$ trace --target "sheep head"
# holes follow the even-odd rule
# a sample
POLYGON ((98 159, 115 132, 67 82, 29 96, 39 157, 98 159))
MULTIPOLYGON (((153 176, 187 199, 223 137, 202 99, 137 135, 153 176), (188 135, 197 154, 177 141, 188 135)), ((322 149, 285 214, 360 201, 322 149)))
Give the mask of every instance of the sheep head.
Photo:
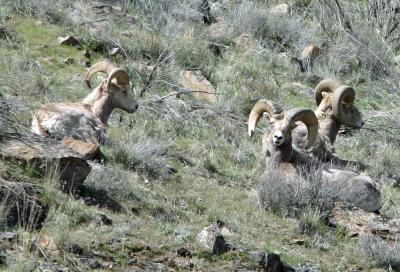
POLYGON ((315 99, 318 106, 318 110, 316 111, 327 113, 330 108, 332 114, 341 124, 349 126, 356 128, 361 128, 364 124, 360 111, 354 106, 355 94, 355 90, 348 86, 343 84, 339 81, 331 79, 325 79, 320 82, 317 86, 315 90, 315 99))
POLYGON ((268 141, 275 147, 288 146, 291 148, 292 140, 291 132, 293 128, 297 126, 295 122, 303 122, 306 126, 308 131, 308 135, 306 149, 310 148, 313 144, 317 136, 318 130, 318 121, 313 111, 303 108, 295 108, 288 111, 284 112, 281 107, 272 101, 264 100, 260 100, 254 106, 249 116, 248 127, 248 133, 250 137, 254 134, 255 128, 259 120, 264 112, 268 114, 271 127, 267 132, 268 141))
POLYGON ((101 83, 97 88, 99 88, 102 95, 105 95, 109 97, 112 108, 118 108, 130 113, 136 112, 138 105, 134 92, 131 91, 131 87, 128 74, 125 70, 117 67, 109 62, 99 62, 92 66, 87 72, 85 78, 86 83, 89 88, 91 88, 90 80, 92 76, 98 72, 104 72, 108 74, 108 78, 101 83))

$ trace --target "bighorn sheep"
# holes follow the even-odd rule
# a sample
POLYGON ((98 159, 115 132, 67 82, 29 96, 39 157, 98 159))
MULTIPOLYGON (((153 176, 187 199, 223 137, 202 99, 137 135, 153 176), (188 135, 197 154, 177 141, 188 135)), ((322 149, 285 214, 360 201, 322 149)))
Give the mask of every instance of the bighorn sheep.
MULTIPOLYGON (((315 143, 307 152, 314 158, 324 162, 332 161, 336 164, 344 165, 348 162, 337 158, 334 154, 334 149, 333 145, 335 141, 340 128, 343 125, 350 126, 357 129, 361 128, 365 124, 358 109, 354 106, 355 92, 353 88, 343 84, 339 81, 331 79, 325 79, 318 84, 315 90, 315 99, 318 107, 315 111, 319 125, 318 135, 315 143)), ((301 123, 293 130, 294 148, 304 151, 307 137, 307 130, 301 123)))
POLYGON ((266 161, 267 165, 272 166, 280 171, 291 174, 313 171, 320 169, 320 175, 321 179, 333 192, 338 200, 350 202, 359 207, 369 211, 377 211, 380 207, 380 192, 376 189, 374 181, 370 177, 353 172, 344 170, 338 167, 320 162, 293 148, 292 143, 292 129, 297 127, 299 122, 303 122, 307 130, 307 141, 305 148, 312 146, 318 134, 318 121, 315 113, 311 110, 303 108, 297 108, 284 112, 280 106, 273 102, 265 100, 260 100, 254 106, 249 116, 248 125, 248 133, 250 137, 254 134, 257 123, 261 117, 265 113, 269 114, 270 127, 263 136, 263 149, 266 153, 266 161), (357 196, 354 200, 354 196, 357 196))
POLYGON ((263 113, 267 113, 270 121, 270 127, 264 135, 262 139, 263 147, 263 151, 266 152, 267 162, 279 167, 280 168, 291 168, 292 170, 296 169, 297 165, 306 165, 311 166, 308 162, 312 162, 309 157, 297 150, 292 148, 292 136, 291 134, 292 128, 296 126, 296 122, 303 122, 308 130, 306 147, 310 147, 313 145, 318 133, 318 121, 313 111, 305 108, 297 108, 284 112, 282 108, 277 104, 271 101, 264 100, 260 100, 254 106, 250 114, 248 124, 248 133, 251 138, 255 131, 256 126, 263 113))
POLYGON ((40 108, 34 113, 31 128, 32 132, 46 137, 49 136, 62 139, 65 136, 71 136, 76 139, 84 140, 90 143, 98 143, 103 144, 105 141, 105 129, 109 116, 116 107, 130 113, 137 111, 138 105, 134 94, 130 89, 129 77, 126 71, 117 67, 109 62, 99 62, 91 67, 86 73, 85 80, 88 87, 91 88, 90 80, 93 75, 98 72, 104 72, 108 74, 108 78, 104 80, 88 95, 80 102, 76 102, 54 103, 45 105, 40 108))

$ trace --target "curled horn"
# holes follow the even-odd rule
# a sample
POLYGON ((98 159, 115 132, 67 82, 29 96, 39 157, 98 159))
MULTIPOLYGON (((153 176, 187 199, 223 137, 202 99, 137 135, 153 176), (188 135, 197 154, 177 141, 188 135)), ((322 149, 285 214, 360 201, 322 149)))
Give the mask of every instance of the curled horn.
POLYGON ((91 85, 90 80, 93 75, 98 72, 104 72, 108 74, 112 73, 113 70, 118 68, 116 66, 109 62, 99 62, 90 67, 85 76, 85 81, 88 87, 91 88, 91 85))
POLYGON ((110 86, 111 83, 114 78, 116 79, 118 85, 124 85, 129 84, 129 77, 128 73, 124 70, 119 68, 116 68, 112 70, 107 80, 107 90, 109 90, 110 86))
POLYGON ((314 95, 317 106, 321 103, 322 99, 323 99, 322 92, 333 93, 336 89, 338 87, 343 84, 339 81, 334 79, 324 79, 318 84, 315 90, 315 94, 314 95))
POLYGON ((282 109, 279 105, 271 101, 262 99, 264 100, 259 100, 253 107, 250 113, 248 121, 248 134, 251 138, 255 132, 255 128, 259 120, 263 115, 264 111, 268 113, 270 117, 275 116, 275 117, 280 114, 281 114, 283 110, 282 109))
POLYGON ((295 108, 288 111, 287 110, 286 117, 289 125, 294 126, 297 121, 301 121, 302 122, 306 125, 308 132, 308 137, 307 142, 306 149, 309 149, 314 143, 316 139, 318 132, 318 122, 317 118, 315 114, 312 110, 304 108, 295 108))
POLYGON ((355 90, 352 88, 346 85, 341 85, 335 90, 334 95, 332 101, 332 111, 334 115, 337 119, 341 121, 344 117, 343 108, 343 103, 350 104, 354 103, 355 97, 355 90))

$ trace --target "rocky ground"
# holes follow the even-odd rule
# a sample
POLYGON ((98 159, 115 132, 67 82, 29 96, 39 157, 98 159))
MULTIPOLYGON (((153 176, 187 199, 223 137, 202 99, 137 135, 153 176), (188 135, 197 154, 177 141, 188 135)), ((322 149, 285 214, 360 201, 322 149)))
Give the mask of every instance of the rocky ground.
POLYGON ((0 257, 0 271, 11 271, 400 271, 400 188, 399 113, 399 7, 397 1, 280 1, 198 0, 68 1, 2 0, 0 7, 0 257), (356 105, 363 114, 366 125, 360 130, 344 129, 335 144, 338 157, 359 162, 367 166, 364 172, 375 180, 381 193, 380 213, 370 213, 343 203, 330 203, 335 208, 326 210, 310 197, 319 192, 318 186, 302 187, 300 182, 291 187, 282 187, 283 180, 278 178, 275 186, 265 186, 262 177, 265 167, 264 155, 261 151, 261 134, 268 125, 265 121, 252 139, 247 137, 247 117, 255 102, 263 98, 278 102, 286 109, 302 106, 315 109, 313 91, 317 83, 325 77, 338 78, 356 89, 356 105), (114 111, 107 127, 108 142, 99 148, 82 143, 33 137, 30 132, 31 115, 42 103, 81 100, 89 93, 83 79, 88 67, 106 58, 129 72, 140 106, 136 114, 114 111), (268 203, 278 203, 277 209, 263 205, 261 200, 272 196, 268 203))

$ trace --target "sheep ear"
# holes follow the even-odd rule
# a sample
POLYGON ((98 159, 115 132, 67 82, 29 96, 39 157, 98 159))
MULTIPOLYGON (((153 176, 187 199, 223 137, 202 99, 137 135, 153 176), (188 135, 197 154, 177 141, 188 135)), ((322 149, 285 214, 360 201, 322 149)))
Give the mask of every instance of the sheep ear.
POLYGON ((264 112, 263 115, 263 117, 268 119, 269 120, 271 116, 269 116, 271 115, 266 112, 264 112))
POLYGON ((327 92, 322 92, 321 94, 325 99, 329 94, 327 92))

